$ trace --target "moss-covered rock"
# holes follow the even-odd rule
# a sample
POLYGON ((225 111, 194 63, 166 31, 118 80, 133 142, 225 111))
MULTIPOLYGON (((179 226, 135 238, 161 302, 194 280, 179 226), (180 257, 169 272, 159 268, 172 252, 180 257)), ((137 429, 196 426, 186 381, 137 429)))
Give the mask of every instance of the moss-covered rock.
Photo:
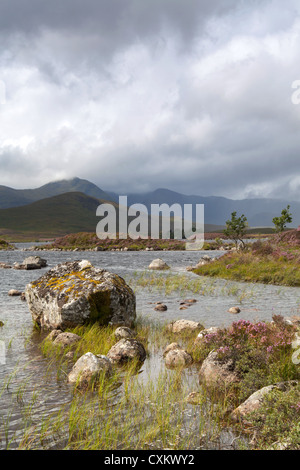
POLYGON ((87 323, 99 322, 104 325, 111 324, 131 326, 136 317, 136 303, 135 296, 132 290, 120 276, 102 269, 98 269, 91 265, 89 261, 84 260, 80 261, 69 262, 56 266, 38 279, 26 286, 25 295, 34 322, 43 328, 56 328, 64 329, 87 323))

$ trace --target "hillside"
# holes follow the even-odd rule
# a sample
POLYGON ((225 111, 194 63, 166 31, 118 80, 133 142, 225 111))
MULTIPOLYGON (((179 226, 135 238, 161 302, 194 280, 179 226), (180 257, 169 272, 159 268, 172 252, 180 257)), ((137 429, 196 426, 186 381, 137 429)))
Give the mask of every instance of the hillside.
POLYGON ((25 206, 6 209, 0 209, 0 233, 4 235, 11 234, 35 234, 35 238, 43 236, 48 237, 54 237, 71 233, 83 231, 95 231, 98 220, 96 216, 96 209, 101 202, 105 202, 78 192, 74 192, 43 199, 25 206))

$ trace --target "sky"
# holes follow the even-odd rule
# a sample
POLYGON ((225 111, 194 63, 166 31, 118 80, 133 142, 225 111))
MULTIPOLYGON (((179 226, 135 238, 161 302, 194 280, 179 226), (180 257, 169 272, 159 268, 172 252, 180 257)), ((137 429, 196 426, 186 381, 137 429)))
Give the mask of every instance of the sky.
POLYGON ((165 188, 186 194, 228 197, 234 199, 265 197, 299 200, 300 172, 300 0, 273 1, 267 0, 59 0, 0 0, 0 184, 16 188, 35 188, 52 181, 77 177, 87 179, 105 190, 125 194, 165 188))

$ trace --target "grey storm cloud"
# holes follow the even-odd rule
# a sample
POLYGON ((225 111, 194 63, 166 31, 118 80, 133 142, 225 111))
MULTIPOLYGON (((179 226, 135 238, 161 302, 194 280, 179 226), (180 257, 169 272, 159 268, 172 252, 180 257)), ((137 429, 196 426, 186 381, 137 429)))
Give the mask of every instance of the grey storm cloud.
POLYGON ((289 0, 283 5, 277 0, 230 0, 226 1, 180 0, 67 0, 47 2, 39 0, 1 0, 0 5, 0 83, 5 86, 5 103, 0 105, 0 184, 16 187, 36 187, 51 180, 77 176, 89 179, 104 189, 126 193, 152 190, 163 187, 188 194, 221 195, 235 198, 263 196, 298 198, 300 183, 298 156, 300 140, 300 107, 291 103, 292 83, 300 77, 300 8, 298 0, 289 0))

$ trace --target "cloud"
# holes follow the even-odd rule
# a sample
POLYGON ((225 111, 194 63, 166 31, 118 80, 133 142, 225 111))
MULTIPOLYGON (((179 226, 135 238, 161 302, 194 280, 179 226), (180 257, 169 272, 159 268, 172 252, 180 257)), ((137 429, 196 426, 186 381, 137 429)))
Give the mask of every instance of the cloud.
POLYGON ((0 38, 3 46, 0 55, 0 80, 5 84, 6 103, 0 105, 0 154, 1 184, 16 187, 36 187, 51 180, 76 176, 89 179, 104 189, 125 193, 151 190, 164 187, 187 194, 220 195, 234 198, 264 196, 297 198, 299 184, 298 163, 300 107, 291 103, 292 84, 299 76, 297 65, 300 59, 300 19, 297 1, 286 1, 284 11, 279 1, 227 1, 133 0, 41 2, 36 0, 2 0, 0 7, 0 38))

